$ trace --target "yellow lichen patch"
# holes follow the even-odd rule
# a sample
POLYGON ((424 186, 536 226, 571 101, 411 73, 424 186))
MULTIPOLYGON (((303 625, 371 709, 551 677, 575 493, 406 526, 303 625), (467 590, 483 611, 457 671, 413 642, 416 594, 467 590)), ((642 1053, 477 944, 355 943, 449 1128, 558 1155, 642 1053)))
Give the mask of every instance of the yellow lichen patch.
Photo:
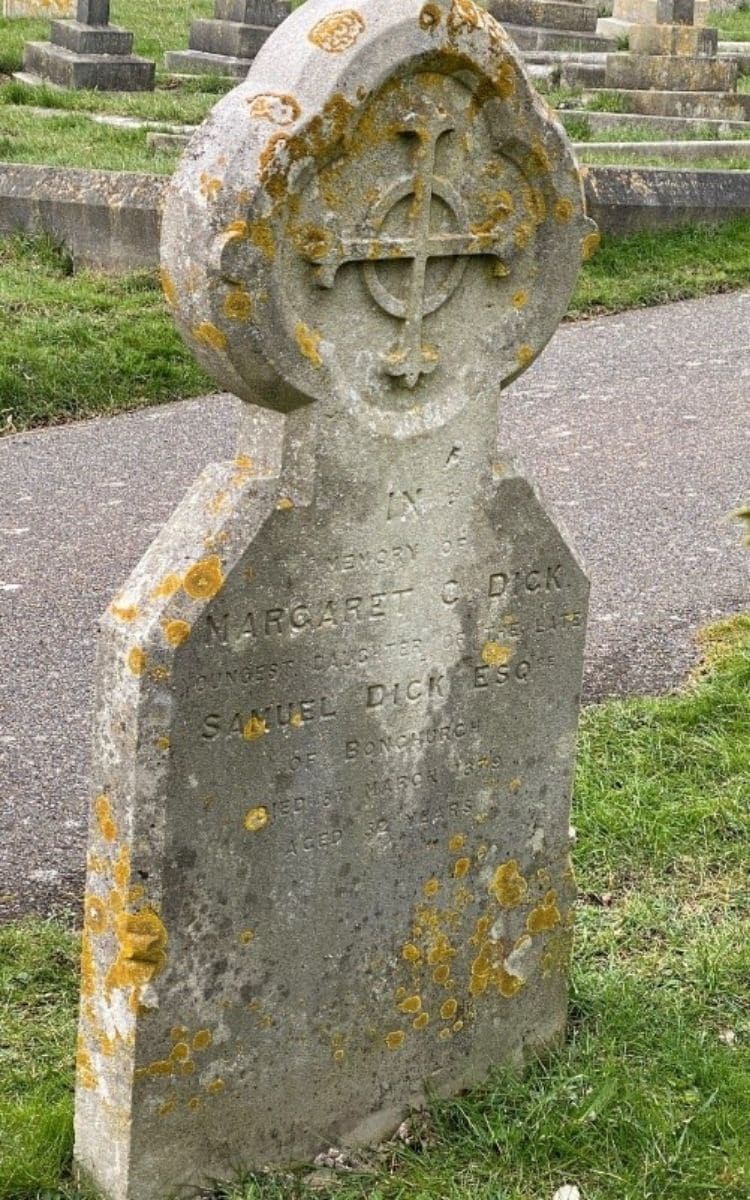
POLYGON ((179 590, 182 584, 181 577, 173 572, 165 577, 162 581, 151 593, 151 598, 155 599, 162 598, 169 598, 179 590))
POLYGON ((115 883, 120 892, 124 892, 129 883, 131 871, 130 852, 128 847, 123 846, 113 867, 112 875, 115 883))
POLYGON ((301 712, 293 712, 290 717, 289 723, 292 728, 297 729, 301 728, 304 722, 302 716, 301 712))
POLYGON ((429 1023, 430 1018, 428 1013, 422 1012, 416 1017, 412 1023, 413 1028, 418 1031, 421 1031, 425 1029, 429 1023))
POLYGON ((440 881, 436 878, 433 877, 424 884, 422 890, 424 895, 428 898, 432 898, 437 895, 440 889, 440 881))
POLYGON ((128 987, 139 988, 148 983, 164 968, 166 961, 167 932, 159 916, 150 908, 135 914, 120 912, 116 919, 116 930, 118 942, 117 958, 109 970, 106 981, 108 989, 128 987))
POLYGON ((323 360, 320 354, 321 334, 316 330, 310 328, 305 323, 300 321, 295 327, 295 339, 302 355, 310 361, 315 368, 323 367, 323 360))
POLYGON ((596 254, 601 244, 601 234, 597 231, 586 235, 582 240, 581 245, 582 261, 587 262, 596 254))
POLYGON ((83 1043, 79 1042, 75 1058, 77 1073, 77 1082, 84 1088, 88 1090, 95 1090, 97 1086, 97 1081, 96 1076, 90 1056, 83 1043))
POLYGON ((543 144, 539 141, 535 141, 532 145, 527 168, 530 172, 547 173, 552 170, 552 164, 548 153, 543 144))
POLYGON ((527 306, 529 298, 528 292, 522 289, 515 292, 512 297, 512 301, 513 307, 520 311, 527 306))
POLYGON ((520 790, 522 786, 522 780, 516 777, 510 781, 508 785, 508 789, 511 794, 517 794, 520 790))
POLYGON ((188 1108, 194 1111, 199 1111, 203 1107, 203 1103, 200 1097, 194 1096, 189 1099, 187 1103, 188 1108))
POLYGON ((273 124, 284 127, 293 124, 301 115, 301 108, 297 100, 292 95, 272 93, 265 93, 251 98, 247 100, 250 116, 255 119, 264 119, 273 124))
MULTIPOLYGON (((498 225, 507 221, 512 215, 514 211, 514 201, 510 192, 504 189, 499 191, 482 195, 481 199, 487 210, 486 220, 472 224, 470 230, 473 235, 479 237, 490 235, 494 233, 498 225)), ((508 273, 506 268, 504 274, 508 273)))
POLYGON ((199 185, 199 189, 204 198, 211 200, 215 200, 223 186, 223 181, 216 177, 212 177, 208 172, 203 172, 200 177, 199 185))
POLYGON ((166 268, 162 266, 160 270, 160 281, 163 293, 168 303, 171 307, 175 306, 178 298, 176 285, 166 268))
POLYGON ((186 1027, 180 1026, 174 1026, 170 1031, 170 1038, 174 1041, 180 1041, 188 1036, 189 1031, 186 1027))
POLYGON ((408 962, 417 963, 421 961, 421 953, 417 946, 412 943, 406 943, 402 948, 401 954, 402 958, 408 962))
POLYGON ((569 222, 574 214, 574 206, 571 200, 566 198, 559 198, 555 204, 554 209, 554 214, 555 220, 562 224, 569 222))
POLYGON ((440 1040, 445 1041, 449 1039, 452 1035, 451 1029, 444 1028, 439 1031, 438 1036, 440 1040))
POLYGON ((404 1031, 391 1031, 385 1038, 385 1043, 389 1050, 396 1050, 402 1047, 405 1041, 406 1036, 404 1031))
POLYGON ((225 1080, 218 1078, 208 1084, 206 1090, 211 1095, 217 1095, 224 1091, 226 1087, 225 1080))
POLYGON ((127 664, 130 671, 135 677, 141 677, 145 672, 147 665, 147 658, 144 652, 141 648, 136 646, 131 648, 128 655, 127 664))
POLYGON ((449 840, 449 850, 453 853, 459 852, 463 847, 465 843, 465 835, 461 834, 453 835, 449 840))
POLYGON ((226 350, 228 345, 228 340, 225 334, 214 324, 205 320, 192 329, 192 335, 196 342, 215 351, 222 352, 226 350))
POLYGON ((518 249, 525 249, 529 244, 533 235, 533 227, 529 223, 525 222, 518 225, 514 232, 514 240, 518 249))
POLYGON ((251 243, 258 248, 268 261, 274 261, 276 253, 276 245, 273 230, 269 222, 262 218, 253 222, 247 229, 247 236, 251 243))
POLYGON ((365 20, 356 10, 349 9, 334 13, 318 21, 308 34, 308 40, 324 51, 334 54, 342 53, 354 46, 365 30, 365 20))
POLYGON ((163 624, 162 626, 165 639, 169 645, 176 648, 184 644, 189 638, 191 631, 191 627, 185 620, 173 619, 163 624))
POLYGON ((189 1045, 185 1042, 177 1042, 173 1047, 170 1054, 170 1059, 179 1062, 189 1060, 191 1052, 189 1045))
POLYGON ((255 939, 256 935, 254 931, 249 929, 242 932, 239 936, 240 942, 244 945, 250 945, 255 939))
POLYGON ((115 841, 118 833, 116 824, 113 818, 111 805, 109 797, 104 793, 96 797, 94 804, 94 810, 99 831, 103 839, 110 843, 115 841))
POLYGON ((188 1077, 195 1073, 195 1063, 191 1060, 187 1060, 187 1061, 177 1064, 176 1073, 179 1077, 188 1077))
POLYGON ((249 321, 253 312, 253 303, 252 298, 246 290, 240 287, 234 287, 226 296, 223 303, 223 312, 228 319, 243 322, 249 321))
POLYGON ((169 1115, 170 1113, 174 1111, 177 1105, 177 1101, 176 1097, 171 1097, 157 1108, 158 1115, 163 1116, 169 1115))
POLYGON ((464 857, 457 860, 454 866, 453 872, 454 878, 463 878, 468 872, 472 861, 468 858, 464 857))
POLYGON ((283 497, 278 500, 276 506, 277 510, 283 512, 290 512, 294 510, 295 506, 293 500, 288 497, 283 497))
POLYGON ((560 910, 557 903, 557 892, 552 890, 547 893, 544 901, 540 904, 529 914, 526 924, 529 933, 535 934, 550 931, 560 924, 562 919, 560 910))
POLYGON ((435 966, 449 961, 456 956, 457 952, 446 935, 441 933, 435 937, 429 950, 427 956, 427 961, 430 966, 435 966))
POLYGON ((164 665, 160 665, 153 668, 150 672, 151 679, 159 683, 165 682, 169 677, 169 671, 164 665))
POLYGON ((482 647, 481 657, 483 662, 490 666, 501 667, 506 665, 512 656, 512 648, 494 641, 489 641, 482 647))
POLYGON ((156 739, 155 745, 160 751, 165 752, 169 750, 171 746, 170 738, 167 736, 161 736, 156 739))
POLYGON ((419 23, 422 29, 429 31, 436 29, 441 24, 442 15, 438 6, 433 3, 428 3, 422 9, 419 16, 419 23))
POLYGON ((268 733, 268 728, 265 719, 261 718, 254 714, 246 723, 243 729, 243 736, 246 741, 256 741, 268 733))
POLYGON ((502 907, 512 909, 519 906, 525 898, 528 892, 528 885, 526 880, 520 872, 517 861, 511 860, 497 868, 488 890, 502 907))
POLYGON ((258 832, 266 828, 270 820, 270 814, 268 809, 263 806, 258 806, 250 809, 246 814, 244 820, 245 829, 251 832, 258 832))
POLYGON ((512 63, 506 60, 501 66, 495 77, 496 86, 501 99, 506 100, 510 99, 514 95, 516 88, 516 73, 512 63))
POLYGON ((440 1010, 441 1019, 445 1021, 452 1020, 455 1018, 458 1008, 458 1003, 456 999, 450 998, 443 1003, 440 1010))
POLYGON ((93 934, 101 934, 105 932, 108 924, 107 910, 102 900, 94 896, 87 896, 84 903, 84 914, 85 924, 88 931, 93 934))
POLYGON ((292 230, 292 238, 297 249, 303 256, 315 262, 324 260, 334 248, 335 244, 333 235, 326 229, 318 225, 308 223, 292 230))
POLYGON ((187 571, 184 579, 183 586, 186 593, 190 598, 198 600, 210 600, 220 591, 224 581, 221 562, 218 556, 214 555, 198 562, 187 571))
POLYGON ((422 1007, 422 1001, 420 995, 412 995, 403 1000, 398 1006, 400 1011, 407 1014, 415 1014, 420 1012, 422 1007))
POLYGON ((213 1043, 213 1035, 209 1030, 203 1029, 196 1033, 192 1040, 192 1045, 194 1050, 199 1052, 208 1048, 213 1043))
POLYGON ((433 971, 433 980, 436 984, 443 985, 447 984, 450 979, 450 966, 447 964, 441 964, 433 971))
POLYGON ((139 903, 145 895, 145 888, 139 884, 128 889, 128 902, 132 904, 139 903))
POLYGON ((535 357, 535 352, 531 346, 524 344, 518 348, 516 358, 519 365, 523 368, 528 367, 533 361, 535 357))
POLYGON ((511 998, 517 994, 524 986, 524 980, 521 978, 508 972, 503 967, 498 974, 497 982, 497 986, 500 993, 504 998, 511 998))
POLYGON ((138 613, 138 609, 136 605, 120 605, 114 602, 110 607, 110 612, 118 619, 126 623, 131 623, 136 620, 138 613))

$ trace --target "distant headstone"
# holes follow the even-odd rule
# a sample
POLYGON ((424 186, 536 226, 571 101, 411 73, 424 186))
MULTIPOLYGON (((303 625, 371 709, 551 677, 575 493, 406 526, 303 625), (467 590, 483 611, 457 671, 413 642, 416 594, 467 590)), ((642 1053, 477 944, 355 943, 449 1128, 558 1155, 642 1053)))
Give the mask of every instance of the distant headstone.
POLYGON ((48 82, 65 88, 116 91, 141 91, 154 89, 155 66, 153 62, 132 53, 134 38, 133 33, 109 24, 110 0, 78 0, 75 21, 52 20, 49 42, 27 42, 24 51, 24 71, 31 81, 48 82))
POLYGON ((63 18, 72 17, 76 10, 76 0, 3 0, 2 16, 6 18, 63 18))
POLYGON ((305 1159, 328 1147, 380 1139, 428 1092, 450 1095, 560 1040, 565 1027, 574 884, 568 851, 569 813, 588 596, 584 571, 531 485, 497 444, 498 391, 530 366, 553 334, 596 233, 584 214, 580 176, 561 126, 533 90, 505 31, 470 0, 366 0, 342 10, 339 0, 309 0, 270 38, 245 82, 217 105, 177 172, 165 212, 163 285, 183 335, 216 381, 245 400, 235 460, 208 467, 103 617, 100 648, 77 1089, 76 1162, 107 1197, 151 1200, 250 1168, 305 1159))
POLYGON ((166 69, 177 74, 198 75, 209 73, 239 79, 246 77, 256 55, 275 28, 288 16, 291 10, 291 0, 215 0, 214 18, 196 18, 191 25, 188 50, 167 51, 165 58, 166 69))

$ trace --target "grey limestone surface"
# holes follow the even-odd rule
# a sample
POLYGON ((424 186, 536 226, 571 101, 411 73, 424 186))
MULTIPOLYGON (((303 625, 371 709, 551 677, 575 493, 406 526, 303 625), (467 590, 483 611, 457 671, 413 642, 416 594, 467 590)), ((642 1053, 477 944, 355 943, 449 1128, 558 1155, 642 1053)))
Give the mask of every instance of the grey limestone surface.
POLYGON ((585 213, 582 181, 561 124, 533 90, 510 36, 472 0, 363 0, 343 11, 336 0, 308 0, 267 40, 245 82, 219 102, 183 157, 167 194, 162 233, 162 283, 180 332, 213 378, 248 402, 232 460, 208 467, 108 606, 99 636, 76 1098, 76 1162, 110 1200, 153 1200, 252 1168, 308 1160, 329 1146, 377 1142, 429 1094, 460 1093, 501 1064, 518 1065, 564 1036, 575 886, 569 854, 569 817, 590 586, 578 558, 496 436, 498 387, 521 376, 547 344, 567 308, 581 264, 598 235, 585 213))

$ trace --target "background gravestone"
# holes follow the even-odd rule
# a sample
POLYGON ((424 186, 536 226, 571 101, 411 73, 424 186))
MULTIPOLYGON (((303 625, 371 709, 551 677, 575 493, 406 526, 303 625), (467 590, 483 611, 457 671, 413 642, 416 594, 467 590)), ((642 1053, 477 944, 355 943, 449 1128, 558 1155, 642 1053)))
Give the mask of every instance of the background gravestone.
POLYGON ((24 73, 21 78, 30 82, 46 81, 65 88, 115 91, 141 91, 154 89, 155 63, 133 54, 134 35, 128 31, 109 24, 110 0, 78 0, 75 21, 52 20, 49 42, 27 42, 24 48, 24 73))
POLYGON ((7 18, 64 18, 73 16, 76 8, 76 0, 3 0, 2 15, 7 18))
POLYGON ((496 445, 497 392, 534 361, 564 313, 582 259, 597 238, 584 214, 580 179, 562 128, 531 89, 505 31, 470 1, 367 0, 343 12, 334 0, 309 0, 268 40, 246 82, 222 101, 194 140, 176 176, 165 214, 163 285, 183 334, 216 379, 246 400, 235 461, 209 467, 109 608, 101 636, 76 1109, 76 1161, 108 1196, 147 1200, 252 1166, 303 1159, 331 1146, 380 1138, 430 1089, 449 1095, 557 1041, 564 1031, 574 883, 568 853, 568 821, 588 593, 584 573, 533 489, 496 445))

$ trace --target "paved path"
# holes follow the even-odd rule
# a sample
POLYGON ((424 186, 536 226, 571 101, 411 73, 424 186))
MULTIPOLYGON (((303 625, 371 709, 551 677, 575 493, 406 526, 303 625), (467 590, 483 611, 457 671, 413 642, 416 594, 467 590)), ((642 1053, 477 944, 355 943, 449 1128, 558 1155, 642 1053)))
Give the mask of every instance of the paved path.
MULTIPOLYGON (((678 683, 694 659, 693 632, 710 619, 750 607, 749 556, 728 513, 750 497, 750 293, 693 302, 563 327, 544 356, 503 401, 500 436, 515 447, 586 558, 595 585, 585 688, 588 697, 666 690, 678 683)), ((0 902, 0 915, 76 901, 81 889, 95 620, 204 464, 230 456, 238 402, 225 397, 188 402, 124 417, 16 436, 0 442, 0 902)))

